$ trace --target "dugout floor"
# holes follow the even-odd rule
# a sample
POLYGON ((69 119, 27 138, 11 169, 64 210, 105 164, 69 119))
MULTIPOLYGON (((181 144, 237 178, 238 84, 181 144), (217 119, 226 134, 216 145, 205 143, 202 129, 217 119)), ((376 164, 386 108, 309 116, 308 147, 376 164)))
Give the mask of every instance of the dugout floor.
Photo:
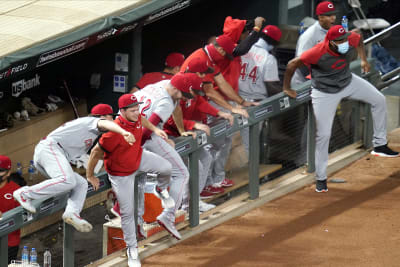
MULTIPOLYGON (((147 258, 141 261, 143 266, 258 266, 400 266, 400 158, 380 158, 368 155, 329 177, 345 179, 347 183, 328 183, 329 193, 316 193, 313 186, 308 186, 264 205, 242 216, 236 218, 147 258)), ((400 131, 397 131, 395 138, 389 144, 400 152, 400 131)))

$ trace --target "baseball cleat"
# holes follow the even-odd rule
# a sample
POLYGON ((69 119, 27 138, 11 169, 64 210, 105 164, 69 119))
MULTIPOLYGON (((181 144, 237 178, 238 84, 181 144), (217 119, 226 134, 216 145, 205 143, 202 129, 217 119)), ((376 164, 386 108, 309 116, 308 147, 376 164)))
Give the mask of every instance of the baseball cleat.
POLYGON ((73 226, 77 231, 82 232, 90 232, 92 229, 93 228, 91 224, 85 220, 83 219, 75 213, 65 213, 62 216, 62 220, 63 218, 64 222, 69 224, 73 226))
POLYGON ((234 181, 230 179, 226 178, 219 184, 223 187, 232 187, 234 185, 234 181))
POLYGON ((36 213, 36 209, 32 204, 29 198, 25 197, 23 191, 27 189, 26 185, 25 187, 21 187, 21 188, 13 192, 13 196, 16 201, 18 201, 23 208, 32 213, 36 213))
POLYGON ((162 204, 163 208, 165 208, 170 209, 175 207, 175 202, 173 198, 171 197, 170 196, 167 190, 168 189, 161 189, 157 186, 155 186, 154 189, 154 195, 160 199, 161 199, 162 204))
POLYGON ((127 253, 128 261, 128 266, 131 267, 141 267, 141 265, 138 253, 138 249, 133 247, 128 247, 126 253, 127 253))
POLYGON ((399 157, 399 152, 394 151, 387 146, 387 144, 380 146, 374 148, 371 152, 372 155, 384 157, 399 157))
POLYGON ((317 180, 316 183, 316 187, 315 191, 319 193, 324 192, 328 192, 327 181, 328 180, 317 180))
POLYGON ((216 205, 203 202, 202 200, 199 200, 199 212, 205 212, 212 209, 216 207, 216 205))
POLYGON ((163 212, 157 218, 157 222, 158 222, 160 226, 164 227, 170 234, 178 240, 182 239, 181 238, 181 236, 177 229, 175 228, 174 221, 169 219, 167 214, 163 212))

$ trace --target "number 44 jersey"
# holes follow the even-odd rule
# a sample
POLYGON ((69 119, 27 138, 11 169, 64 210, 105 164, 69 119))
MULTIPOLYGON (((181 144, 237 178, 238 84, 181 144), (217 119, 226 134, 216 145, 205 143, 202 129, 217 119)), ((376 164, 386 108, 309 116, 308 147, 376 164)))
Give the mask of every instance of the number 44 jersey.
POLYGON ((278 66, 276 58, 266 50, 269 46, 264 40, 260 38, 257 43, 255 43, 247 54, 241 57, 241 67, 239 81, 239 95, 247 99, 262 99, 268 97, 265 82, 270 82, 279 81, 278 70, 278 66))

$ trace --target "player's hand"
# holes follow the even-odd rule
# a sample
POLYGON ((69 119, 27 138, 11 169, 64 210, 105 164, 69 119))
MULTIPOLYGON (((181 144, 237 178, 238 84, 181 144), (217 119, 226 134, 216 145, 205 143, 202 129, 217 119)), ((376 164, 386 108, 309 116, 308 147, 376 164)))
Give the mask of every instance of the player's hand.
POLYGON ((131 145, 133 145, 136 141, 136 140, 133 134, 129 132, 126 131, 122 134, 123 136, 126 141, 127 142, 131 145))
POLYGON ((200 130, 204 131, 209 137, 210 134, 210 130, 209 126, 202 123, 195 123, 194 128, 200 130))
POLYGON ((218 116, 225 119, 229 121, 230 125, 233 125, 234 121, 234 117, 231 114, 224 112, 219 111, 218 114, 218 116))
POLYGON ((241 108, 237 108, 235 107, 236 108, 232 108, 231 112, 237 114, 239 114, 247 118, 249 117, 247 110, 241 108))
POLYGON ((154 131, 155 134, 159 136, 163 139, 165 140, 168 139, 168 136, 165 131, 162 130, 156 127, 156 129, 154 131))
POLYGON ((259 104, 259 102, 254 102, 244 101, 241 105, 245 107, 256 106, 260 105, 259 104))
POLYGON ((175 148, 175 142, 171 139, 166 139, 165 141, 174 148, 175 148))
POLYGON ((361 60, 361 69, 364 74, 365 74, 369 72, 370 72, 370 65, 368 61, 366 60, 361 60))
POLYGON ((191 131, 188 131, 181 133, 181 137, 182 136, 188 137, 186 136, 192 136, 193 138, 194 139, 195 139, 197 135, 196 136, 196 132, 191 131))
POLYGON ((290 88, 286 89, 283 89, 283 92, 287 95, 292 98, 296 98, 297 94, 298 93, 294 90, 290 88))
POLYGON ((265 22, 265 18, 261 17, 257 17, 254 19, 254 23, 256 27, 260 28, 261 31, 262 29, 263 22, 265 22))
POLYGON ((99 179, 95 176, 88 176, 87 179, 92 185, 95 191, 97 191, 100 185, 99 179))

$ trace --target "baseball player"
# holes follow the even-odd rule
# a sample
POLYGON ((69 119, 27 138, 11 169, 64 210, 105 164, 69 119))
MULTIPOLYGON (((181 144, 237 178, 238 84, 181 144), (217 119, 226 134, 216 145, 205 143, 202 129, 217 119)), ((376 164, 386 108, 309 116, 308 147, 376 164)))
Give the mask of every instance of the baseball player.
MULTIPOLYGON (((247 54, 241 57, 241 62, 242 62, 239 80, 239 95, 248 101, 257 102, 264 100, 269 96, 281 91, 281 87, 279 83, 278 68, 277 59, 270 52, 279 42, 282 34, 279 28, 273 25, 268 25, 262 29, 261 38, 255 43, 247 54)), ((245 128, 241 130, 242 142, 248 155, 249 149, 249 128, 245 128)), ((260 127, 263 125, 260 122, 260 127)))
POLYGON ((152 72, 144 74, 141 78, 136 84, 130 92, 131 93, 133 93, 141 89, 150 84, 153 84, 162 80, 169 80, 176 74, 180 71, 180 68, 185 59, 184 55, 180 53, 174 52, 175 53, 170 53, 167 57, 165 61, 165 67, 163 71, 159 72, 152 72))
MULTIPOLYGON (((215 117, 220 117, 229 120, 230 124, 233 125, 233 117, 231 114, 220 111, 209 104, 201 95, 204 95, 202 88, 202 79, 194 73, 185 73, 186 77, 190 80, 191 87, 186 89, 185 92, 193 94, 193 98, 182 97, 180 104, 180 108, 182 109, 184 126, 184 131, 200 130, 204 131, 207 135, 210 135, 210 130, 209 126, 200 122, 195 119, 197 114, 200 113, 208 114, 215 117)), ((223 192, 222 186, 218 192, 208 192, 207 190, 203 193, 207 180, 208 172, 210 168, 212 157, 210 153, 206 147, 202 147, 199 152, 199 191, 204 194, 199 195, 204 198, 210 198, 212 195, 223 192), (210 193, 206 196, 204 195, 210 193)), ((164 129, 168 135, 177 137, 180 136, 178 129, 173 119, 171 116, 164 125, 164 129)), ((199 208, 200 212, 204 212, 215 207, 215 205, 210 204, 200 201, 199 204, 199 208)), ((188 207, 187 198, 184 197, 184 202, 182 205, 182 209, 186 209, 188 207)), ((208 183, 211 184, 212 180, 208 183)))
POLYGON ((370 103, 372 108, 373 124, 374 129, 373 142, 374 148, 371 154, 386 157, 396 157, 400 154, 387 147, 386 130, 386 103, 384 95, 377 90, 373 85, 356 75, 351 73, 349 67, 353 52, 357 51, 361 59, 361 67, 363 72, 369 72, 370 66, 366 58, 362 37, 354 32, 347 33, 341 25, 337 25, 330 28, 324 40, 298 57, 289 62, 284 77, 284 90, 291 93, 291 95, 296 96, 296 92, 290 88, 290 84, 294 71, 298 68, 306 65, 311 68, 312 80, 312 93, 311 95, 316 124, 316 147, 315 151, 316 179, 316 192, 328 192, 326 171, 328 160, 328 150, 332 124, 337 106, 342 98, 349 98, 370 103))
POLYGON ((105 167, 112 185, 112 189, 116 194, 120 206, 121 218, 121 223, 125 241, 127 245, 128 264, 130 267, 135 266, 140 266, 140 261, 138 256, 134 217, 134 190, 135 178, 137 171, 158 173, 158 182, 154 192, 156 196, 162 200, 164 206, 174 208, 174 201, 169 195, 167 189, 170 179, 172 165, 165 159, 151 152, 142 149, 141 145, 142 131, 142 125, 152 131, 162 138, 167 138, 166 133, 157 128, 140 115, 139 106, 142 102, 138 102, 135 96, 131 94, 124 94, 119 98, 118 103, 120 111, 120 115, 115 119, 115 123, 133 135, 136 141, 132 146, 128 145, 118 134, 111 132, 103 134, 98 143, 91 152, 88 164, 87 177, 97 191, 99 184, 99 179, 94 176, 93 172, 98 160, 104 157, 105 167))
POLYGON ((34 155, 34 163, 36 168, 46 177, 51 178, 33 186, 26 186, 19 189, 14 192, 14 198, 20 203, 22 207, 32 213, 36 213, 36 208, 32 205, 31 200, 38 199, 43 199, 63 193, 71 191, 65 211, 62 217, 65 222, 70 224, 81 232, 89 232, 92 228, 91 224, 79 216, 84 204, 88 186, 87 180, 74 171, 69 163, 75 161, 88 151, 96 139, 102 132, 111 131, 122 135, 128 143, 133 143, 134 139, 133 135, 116 124, 111 121, 113 112, 111 106, 104 104, 98 104, 92 108, 90 116, 79 118, 64 124, 50 133, 47 137, 43 138, 35 148, 34 155))
MULTIPOLYGON (((316 9, 316 13, 318 20, 303 33, 299 38, 297 42, 295 56, 298 57, 304 52, 315 46, 319 42, 323 41, 329 29, 334 25, 336 18, 336 14, 337 12, 332 2, 327 1, 323 1, 317 5, 316 9)), ((302 67, 297 69, 292 79, 292 86, 297 84, 301 84, 308 80, 306 77, 309 73, 308 67, 302 67)))
MULTIPOLYGON (((182 159, 174 147, 173 141, 169 139, 165 140, 146 129, 143 132, 142 143, 144 143, 143 148, 156 154, 168 160, 172 166, 171 180, 169 186, 169 193, 175 202, 174 208, 165 208, 161 214, 157 218, 158 222, 177 239, 182 239, 174 224, 175 220, 175 212, 181 205, 183 195, 185 189, 188 185, 189 173, 182 159)), ((188 86, 188 82, 184 74, 176 74, 169 80, 161 81, 155 84, 151 84, 140 90, 134 93, 135 97, 141 102, 145 102, 140 107, 141 115, 147 118, 153 125, 157 125, 159 128, 163 128, 163 125, 173 113, 179 100, 184 96, 190 98, 192 95, 183 91, 188 86)), ((144 214, 143 205, 139 205, 139 215, 144 214)), ((185 132, 183 135, 187 135, 185 132)))
MULTIPOLYGON (((11 167, 11 161, 9 157, 0 154, 0 221, 2 216, 2 213, 6 212, 19 206, 19 203, 13 199, 13 192, 21 187, 12 181, 10 181, 11 167)), ((19 229, 9 234, 8 235, 8 263, 11 263, 11 260, 15 260, 17 257, 20 241, 20 231, 19 229)))

